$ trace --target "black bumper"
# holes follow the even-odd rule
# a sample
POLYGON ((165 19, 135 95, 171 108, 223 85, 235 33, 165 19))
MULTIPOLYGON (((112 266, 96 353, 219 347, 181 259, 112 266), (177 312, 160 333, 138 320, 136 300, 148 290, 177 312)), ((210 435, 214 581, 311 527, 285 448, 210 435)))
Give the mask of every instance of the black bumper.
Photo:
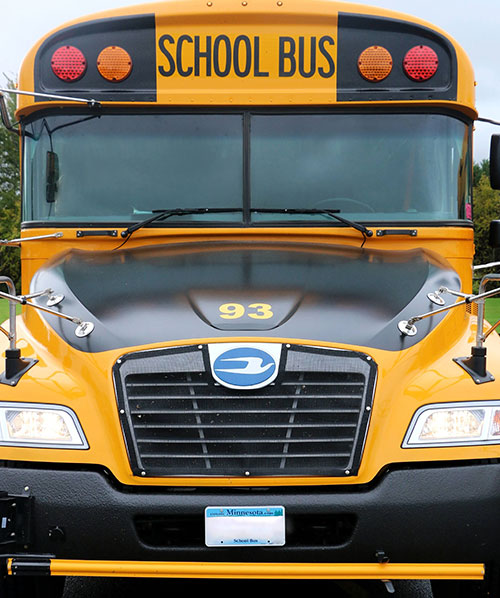
POLYGON ((80 471, 3 466, 0 470, 0 490, 14 496, 31 495, 31 501, 23 500, 23 538, 10 538, 0 549, 5 554, 46 554, 60 559, 103 560, 184 561, 335 562, 340 563, 375 562, 381 551, 393 562, 420 563, 493 563, 500 560, 500 465, 492 463, 449 466, 399 468, 385 473, 369 486, 244 489, 221 489, 191 488, 167 489, 119 486, 109 475, 96 471, 80 471), (204 511, 206 506, 265 506, 280 505, 285 507, 287 519, 287 544, 278 548, 206 548, 204 542, 204 511), (25 511, 29 502, 30 517, 25 511))

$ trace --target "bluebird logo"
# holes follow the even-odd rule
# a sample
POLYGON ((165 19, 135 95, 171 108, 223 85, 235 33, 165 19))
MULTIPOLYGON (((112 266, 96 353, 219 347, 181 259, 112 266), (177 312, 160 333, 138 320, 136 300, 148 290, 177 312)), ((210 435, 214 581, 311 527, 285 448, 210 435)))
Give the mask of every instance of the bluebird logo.
POLYGON ((264 349, 261 345, 231 345, 228 349, 228 345, 213 346, 213 344, 210 353, 213 374, 216 380, 225 386, 238 389, 257 389, 271 383, 277 377, 281 345, 266 345, 264 349))

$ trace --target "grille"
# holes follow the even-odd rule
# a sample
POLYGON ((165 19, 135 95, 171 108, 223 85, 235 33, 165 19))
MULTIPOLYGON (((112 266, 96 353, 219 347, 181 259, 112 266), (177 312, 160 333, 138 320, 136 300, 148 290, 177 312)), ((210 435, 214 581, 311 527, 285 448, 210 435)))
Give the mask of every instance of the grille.
POLYGON ((351 475, 357 473, 369 418, 377 367, 370 358, 360 353, 296 346, 283 347, 279 375, 271 385, 257 390, 233 390, 220 385, 212 378, 206 346, 201 346, 135 353, 124 356, 115 366, 115 380, 122 423, 132 468, 135 475, 158 476, 238 476, 351 475))

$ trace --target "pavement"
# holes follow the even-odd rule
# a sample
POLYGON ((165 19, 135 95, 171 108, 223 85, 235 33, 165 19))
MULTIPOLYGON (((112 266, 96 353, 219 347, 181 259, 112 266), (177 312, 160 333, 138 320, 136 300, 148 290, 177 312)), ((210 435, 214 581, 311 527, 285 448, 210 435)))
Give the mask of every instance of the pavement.
POLYGON ((151 579, 134 578, 128 579, 98 578, 68 578, 63 598, 141 598, 172 595, 177 595, 181 592, 190 595, 202 595, 208 592, 212 595, 254 595, 260 598, 274 598, 280 596, 292 595, 298 591, 306 591, 310 594, 327 595, 331 598, 391 598, 432 598, 430 583, 426 581, 403 581, 394 583, 395 594, 389 594, 381 582, 369 582, 363 585, 352 582, 336 582, 325 580, 186 580, 151 579))

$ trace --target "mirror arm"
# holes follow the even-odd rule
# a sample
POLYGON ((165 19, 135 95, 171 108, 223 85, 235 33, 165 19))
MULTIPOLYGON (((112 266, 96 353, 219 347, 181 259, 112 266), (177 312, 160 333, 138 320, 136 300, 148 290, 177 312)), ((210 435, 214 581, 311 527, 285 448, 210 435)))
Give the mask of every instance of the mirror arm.
POLYGON ((495 120, 490 119, 481 117, 477 118, 477 121, 492 124, 498 126, 500 126, 500 122, 495 120))
POLYGON ((0 116, 3 124, 6 129, 10 132, 19 136, 21 135, 20 130, 16 127, 12 125, 9 114, 7 108, 4 95, 0 92, 0 116))

